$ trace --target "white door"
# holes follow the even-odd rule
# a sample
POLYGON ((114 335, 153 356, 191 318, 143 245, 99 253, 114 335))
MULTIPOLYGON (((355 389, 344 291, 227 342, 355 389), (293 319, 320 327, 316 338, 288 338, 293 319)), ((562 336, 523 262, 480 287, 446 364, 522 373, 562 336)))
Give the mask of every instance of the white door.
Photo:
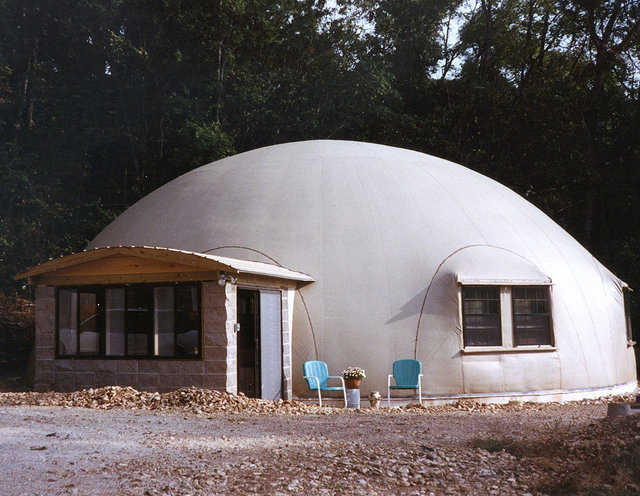
POLYGON ((260 290, 260 348, 261 378, 261 398, 271 400, 281 399, 282 395, 282 347, 281 338, 282 334, 281 325, 281 291, 260 290))

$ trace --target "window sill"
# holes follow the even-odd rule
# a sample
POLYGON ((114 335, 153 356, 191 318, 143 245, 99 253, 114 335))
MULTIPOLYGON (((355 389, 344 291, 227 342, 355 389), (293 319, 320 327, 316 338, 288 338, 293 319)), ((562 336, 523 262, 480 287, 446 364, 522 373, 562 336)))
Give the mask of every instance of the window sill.
POLYGON ((91 355, 81 356, 83 355, 55 355, 55 360, 140 360, 138 361, 149 360, 159 361, 163 360, 170 361, 183 361, 187 360, 189 361, 202 360, 202 356, 189 356, 179 357, 157 356, 119 356, 111 355, 107 356, 91 355))
POLYGON ((552 352, 558 349, 554 346, 546 345, 534 346, 528 345, 530 346, 520 346, 509 348, 498 346, 481 346, 467 347, 460 350, 464 354, 476 354, 499 353, 509 353, 532 352, 552 352))

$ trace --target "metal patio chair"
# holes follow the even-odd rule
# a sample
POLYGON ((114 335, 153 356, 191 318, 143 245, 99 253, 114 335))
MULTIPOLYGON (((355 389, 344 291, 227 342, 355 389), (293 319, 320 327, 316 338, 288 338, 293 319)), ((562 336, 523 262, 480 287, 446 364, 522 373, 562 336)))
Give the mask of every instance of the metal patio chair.
POLYGON ((422 406, 422 394, 421 381, 423 376, 422 371, 422 365, 419 360, 411 359, 404 359, 393 362, 393 374, 388 374, 388 392, 387 399, 388 407, 390 407, 390 394, 392 389, 418 389, 419 402, 422 406), (393 377, 395 385, 390 384, 393 377))
POLYGON ((322 406, 322 402, 321 391, 343 391, 344 401, 345 408, 347 404, 346 391, 344 380, 342 376, 329 376, 327 364, 322 361, 308 361, 303 364, 304 379, 306 379, 309 389, 318 393, 319 406, 322 406), (341 381, 342 386, 328 386, 328 379, 337 379, 341 381))

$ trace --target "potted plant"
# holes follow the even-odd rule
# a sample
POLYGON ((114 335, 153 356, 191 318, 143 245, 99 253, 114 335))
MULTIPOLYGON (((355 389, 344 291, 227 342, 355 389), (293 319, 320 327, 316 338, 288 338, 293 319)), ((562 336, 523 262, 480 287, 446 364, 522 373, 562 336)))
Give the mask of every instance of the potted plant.
POLYGON ((350 366, 345 369, 342 373, 345 383, 346 389, 359 389, 362 379, 366 378, 365 370, 359 367, 354 367, 350 366))

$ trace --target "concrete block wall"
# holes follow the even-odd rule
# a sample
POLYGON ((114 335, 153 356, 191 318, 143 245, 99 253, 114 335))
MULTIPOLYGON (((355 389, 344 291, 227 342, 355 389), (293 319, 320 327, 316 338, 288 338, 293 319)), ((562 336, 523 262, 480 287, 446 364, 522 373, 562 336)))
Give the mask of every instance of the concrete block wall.
POLYGON ((282 331, 282 364, 283 368, 282 373, 282 395, 284 400, 289 400, 293 398, 292 389, 293 385, 292 380, 292 311, 293 299, 295 295, 295 290, 291 289, 283 289, 281 292, 281 307, 282 321, 281 325, 282 331))
POLYGON ((222 287, 215 282, 204 282, 202 286, 202 306, 204 343, 203 358, 198 360, 162 359, 84 359, 73 358, 55 359, 56 312, 55 288, 46 286, 36 286, 36 321, 34 390, 39 391, 71 391, 85 388, 112 385, 132 386, 139 390, 170 391, 182 387, 194 386, 237 393, 236 338, 234 327, 236 320, 236 287, 229 284, 222 287))
POLYGON ((237 394, 237 338, 234 328, 237 312, 237 289, 235 285, 229 284, 221 286, 214 282, 204 282, 202 286, 203 304, 204 342, 204 363, 205 369, 203 386, 212 389, 224 390, 237 394))
POLYGON ((34 389, 38 391, 43 391, 50 390, 54 388, 56 378, 55 373, 55 351, 56 313, 55 288, 48 286, 36 286, 36 293, 35 318, 35 364, 34 389))

